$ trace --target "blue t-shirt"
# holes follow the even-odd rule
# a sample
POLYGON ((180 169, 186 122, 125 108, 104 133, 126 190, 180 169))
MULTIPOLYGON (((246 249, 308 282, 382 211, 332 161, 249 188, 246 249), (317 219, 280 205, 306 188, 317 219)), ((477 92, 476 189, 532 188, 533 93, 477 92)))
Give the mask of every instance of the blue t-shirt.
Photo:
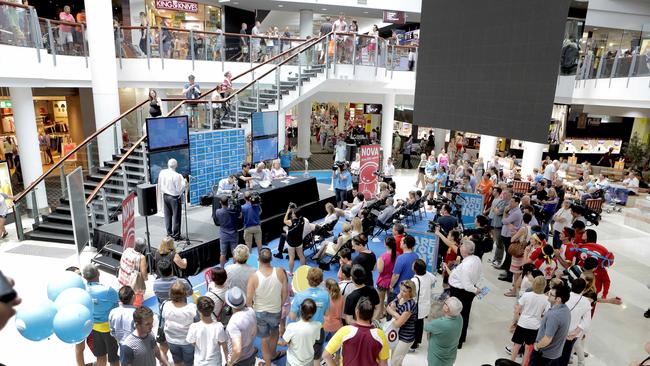
POLYGON ((471 176, 470 181, 470 185, 472 192, 474 192, 476 191, 476 187, 477 183, 476 178, 475 176, 471 176))
POLYGON ((111 287, 95 282, 88 282, 87 290, 92 299, 93 305, 93 323, 103 323, 108 322, 108 317, 111 310, 118 307, 118 302, 119 300, 117 291, 111 287))
POLYGON ((419 258, 416 253, 410 252, 412 253, 404 253, 398 256, 395 262, 393 273, 399 275, 399 277, 393 289, 394 293, 399 293, 399 286, 402 281, 411 279, 415 274, 413 270, 413 263, 419 258))
POLYGON ((292 158, 292 152, 288 151, 284 152, 285 151, 280 151, 279 155, 281 167, 286 169, 290 167, 292 158))
POLYGON ((324 322, 324 317, 325 313, 329 310, 330 301, 328 292, 321 288, 315 288, 311 287, 308 289, 303 291, 296 294, 291 304, 291 312, 296 313, 300 319, 300 307, 302 303, 305 299, 310 298, 315 301, 317 306, 317 310, 312 319, 313 320, 321 323, 321 326, 324 322))
POLYGON ((244 223, 244 227, 246 228, 254 226, 260 225, 261 210, 261 206, 259 204, 253 205, 251 203, 247 203, 242 206, 242 211, 244 223))
POLYGON ((228 210, 224 208, 219 208, 221 209, 216 210, 215 214, 219 223, 220 233, 220 239, 224 240, 237 241, 239 238, 238 232, 239 224, 239 220, 238 213, 228 210))
POLYGON ((349 171, 346 171, 335 175, 333 185, 335 189, 347 190, 350 185, 351 187, 351 175, 349 171))

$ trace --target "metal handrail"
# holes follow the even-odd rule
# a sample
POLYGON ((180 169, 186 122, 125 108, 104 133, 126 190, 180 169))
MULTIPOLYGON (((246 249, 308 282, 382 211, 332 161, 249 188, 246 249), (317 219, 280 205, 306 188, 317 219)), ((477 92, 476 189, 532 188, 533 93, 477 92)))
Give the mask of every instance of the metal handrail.
POLYGON ((71 156, 75 154, 103 132, 107 130, 127 115, 148 102, 149 98, 132 107, 128 110, 105 125, 93 133, 80 144, 70 151, 57 162, 55 163, 45 172, 34 181, 20 193, 16 195, 14 201, 18 201, 21 199, 39 184, 51 173, 61 166, 71 156))
MULTIPOLYGON (((120 158, 111 168, 91 193, 86 200, 86 205, 89 205, 94 199, 103 187, 111 178, 111 177, 129 157, 137 147, 144 142, 147 137, 146 131, 120 158)), ((280 63, 274 68, 250 82, 227 98, 214 102, 221 103, 226 103, 233 97, 242 91, 247 89, 256 82, 287 62, 331 35, 333 33, 329 33, 319 38, 313 38, 301 44, 298 48, 310 43, 309 45, 287 59, 280 63)), ((207 103, 209 101, 203 101, 196 99, 194 100, 184 100, 169 111, 166 116, 172 115, 185 104, 207 103)), ((263 65, 270 63, 275 59, 295 50, 295 48, 283 53, 233 78, 233 80, 246 74, 263 65)), ((216 87, 200 96, 201 98, 211 93, 218 88, 216 87)))
MULTIPOLYGON (((304 41, 308 40, 304 38, 284 37, 280 36, 256 35, 234 33, 205 31, 193 30, 192 32, 195 34, 205 34, 219 36, 238 37, 261 38, 278 40, 300 41, 304 41)), ((145 30, 148 28, 145 26, 120 26, 120 29, 125 30, 145 30)), ((185 32, 190 33, 190 30, 178 28, 160 27, 160 29, 163 29, 181 32, 185 32)), ((148 29, 158 29, 158 27, 153 28, 151 27, 148 29)))
POLYGON ((25 9, 29 9, 30 6, 19 4, 13 2, 3 1, 5 0, 0 0, 0 5, 4 5, 8 6, 21 8, 25 9))

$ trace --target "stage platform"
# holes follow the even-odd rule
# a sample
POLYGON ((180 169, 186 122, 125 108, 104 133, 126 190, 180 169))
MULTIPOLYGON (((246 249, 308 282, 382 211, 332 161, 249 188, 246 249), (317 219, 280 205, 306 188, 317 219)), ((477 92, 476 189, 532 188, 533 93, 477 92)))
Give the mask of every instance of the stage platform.
MULTIPOLYGON (((219 245, 219 227, 212 222, 212 207, 189 206, 187 216, 187 222, 189 233, 189 238, 193 241, 187 246, 184 240, 176 242, 178 252, 180 256, 188 259, 188 267, 183 275, 193 275, 208 267, 218 265, 220 252, 219 245)), ((317 183, 318 200, 299 205, 303 213, 311 222, 326 217, 325 206, 327 202, 335 203, 335 197, 333 192, 329 190, 329 185, 317 183)), ((122 245, 122 221, 118 221, 113 223, 96 228, 93 237, 93 246, 99 250, 105 245, 109 243, 122 245)), ((156 253, 162 240, 166 236, 166 232, 163 215, 161 213, 149 217, 149 227, 152 251, 156 253)), ((262 220, 262 228, 265 244, 279 236, 282 230, 284 213, 269 216, 262 220)), ((146 238, 145 217, 136 217, 135 222, 136 237, 146 238)), ((286 210, 288 203, 295 200, 296 196, 283 195, 280 200, 286 201, 282 206, 286 210)), ((186 230, 184 217, 182 217, 181 224, 182 237, 186 237, 186 230)), ((243 243, 243 230, 240 230, 240 242, 243 243)))

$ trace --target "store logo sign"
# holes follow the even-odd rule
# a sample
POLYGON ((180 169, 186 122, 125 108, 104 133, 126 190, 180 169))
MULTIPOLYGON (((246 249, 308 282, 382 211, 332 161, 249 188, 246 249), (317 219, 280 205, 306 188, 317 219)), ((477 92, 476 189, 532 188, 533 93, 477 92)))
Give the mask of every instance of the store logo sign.
POLYGON ((0 108, 12 108, 12 102, 9 100, 4 100, 0 101, 0 108))
POLYGON ((198 8, 198 3, 189 1, 171 0, 156 0, 155 5, 157 9, 162 9, 194 13, 198 13, 199 9, 198 8))

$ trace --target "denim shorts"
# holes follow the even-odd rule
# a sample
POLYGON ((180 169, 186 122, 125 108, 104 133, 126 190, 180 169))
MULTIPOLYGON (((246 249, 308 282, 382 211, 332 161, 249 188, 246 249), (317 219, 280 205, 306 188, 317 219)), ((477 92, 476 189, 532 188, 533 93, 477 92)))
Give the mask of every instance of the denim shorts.
POLYGON ((257 336, 262 337, 268 337, 272 330, 278 330, 281 319, 281 312, 277 313, 261 312, 256 312, 257 336))
POLYGON ((182 363, 186 365, 194 365, 194 346, 189 344, 187 345, 181 345, 170 343, 168 342, 170 352, 171 352, 174 363, 182 363))

